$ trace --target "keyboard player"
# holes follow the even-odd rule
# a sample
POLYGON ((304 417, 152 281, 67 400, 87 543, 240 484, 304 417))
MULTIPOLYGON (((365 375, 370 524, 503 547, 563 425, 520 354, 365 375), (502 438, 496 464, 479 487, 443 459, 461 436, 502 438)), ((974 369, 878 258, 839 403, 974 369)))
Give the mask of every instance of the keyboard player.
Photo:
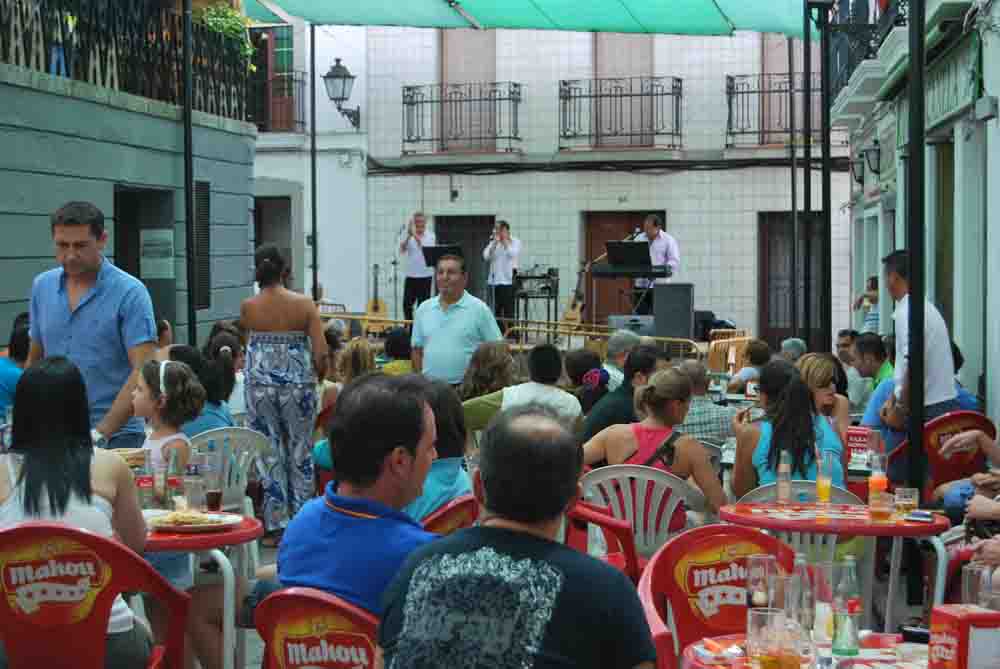
MULTIPOLYGON (((670 266, 671 276, 677 273, 680 261, 679 247, 675 238, 665 232, 663 220, 657 214, 650 214, 643 220, 643 231, 635 237, 635 241, 644 241, 649 243, 649 249, 651 265, 656 266, 670 266)), ((634 311, 638 314, 652 314, 654 293, 652 287, 654 282, 645 278, 635 279, 634 288, 634 311)), ((667 283, 669 278, 657 278, 654 283, 667 283)))

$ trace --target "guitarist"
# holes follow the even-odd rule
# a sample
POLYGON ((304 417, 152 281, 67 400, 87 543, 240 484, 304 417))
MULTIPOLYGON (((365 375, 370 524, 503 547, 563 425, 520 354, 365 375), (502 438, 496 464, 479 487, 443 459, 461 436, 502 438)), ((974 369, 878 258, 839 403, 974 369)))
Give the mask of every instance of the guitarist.
POLYGON ((433 269, 427 266, 423 253, 423 247, 436 245, 436 238, 432 231, 427 230, 426 219, 423 213, 418 211, 414 213, 406 228, 406 233, 402 238, 399 245, 399 254, 404 257, 405 276, 403 301, 404 319, 413 320, 414 306, 430 298, 432 285, 433 269))

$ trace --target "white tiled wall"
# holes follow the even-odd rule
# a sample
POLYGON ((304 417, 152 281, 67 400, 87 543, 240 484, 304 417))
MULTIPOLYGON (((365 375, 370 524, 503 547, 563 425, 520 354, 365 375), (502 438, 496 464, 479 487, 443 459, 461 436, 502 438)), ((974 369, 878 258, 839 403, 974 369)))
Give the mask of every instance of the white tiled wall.
MULTIPOLYGON (((399 228, 419 208, 432 218, 439 215, 492 215, 509 221, 524 245, 521 266, 558 267, 561 278, 560 312, 566 303, 582 258, 584 212, 662 209, 667 212, 667 230, 678 239, 683 260, 677 280, 694 283, 696 309, 708 309, 757 331, 757 213, 790 210, 789 170, 759 167, 735 170, 640 174, 621 172, 532 172, 504 175, 451 177, 461 196, 451 203, 448 175, 368 177, 368 262, 386 263, 392 258, 399 228)), ((519 113, 525 154, 555 153, 558 145, 557 80, 593 77, 593 38, 590 34, 540 31, 500 31, 497 36, 497 80, 515 80, 525 85, 525 100, 519 113)), ((684 147, 697 151, 724 147, 726 120, 725 75, 760 71, 761 35, 740 32, 732 37, 655 37, 654 51, 655 74, 681 76, 684 80, 684 147)), ((421 29, 372 28, 368 29, 369 149, 374 159, 399 157, 401 146, 401 86, 436 82, 440 73, 438 33, 421 29)), ((834 175, 833 268, 834 331, 849 323, 850 235, 848 216, 839 208, 848 198, 848 175, 834 175)), ((386 277, 381 292, 393 312, 393 290, 386 277)), ((814 206, 820 199, 818 172, 813 193, 814 206)))

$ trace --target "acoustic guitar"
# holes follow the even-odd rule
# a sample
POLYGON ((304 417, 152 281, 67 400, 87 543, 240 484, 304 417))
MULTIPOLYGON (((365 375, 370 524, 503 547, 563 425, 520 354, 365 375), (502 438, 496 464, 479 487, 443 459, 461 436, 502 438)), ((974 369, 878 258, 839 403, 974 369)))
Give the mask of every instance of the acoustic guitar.
POLYGON ((585 263, 578 273, 577 283, 568 305, 564 312, 560 325, 570 328, 575 329, 579 328, 582 324, 583 318, 583 312, 586 305, 585 300, 584 285, 585 275, 589 268, 589 263, 585 263))
MULTIPOLYGON (((384 319, 388 319, 387 308, 385 302, 379 298, 379 282, 380 266, 376 263, 373 267, 373 297, 368 301, 366 309, 366 317, 371 318, 384 319)), ((383 334, 391 325, 385 322, 373 322, 366 319, 363 326, 367 334, 383 334)))

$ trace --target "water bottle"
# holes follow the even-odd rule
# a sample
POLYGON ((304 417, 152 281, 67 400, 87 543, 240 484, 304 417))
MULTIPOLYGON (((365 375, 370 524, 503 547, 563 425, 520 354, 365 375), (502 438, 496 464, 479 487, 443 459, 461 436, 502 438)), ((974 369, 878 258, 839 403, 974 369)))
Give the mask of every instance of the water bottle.
POLYGON ((840 581, 835 591, 833 608, 834 618, 834 633, 832 647, 832 651, 835 656, 857 656, 859 652, 859 634, 858 623, 861 612, 862 605, 855 558, 849 554, 842 569, 840 581))
POLYGON ((794 580, 799 590, 796 601, 798 621, 803 629, 809 633, 814 628, 815 606, 811 582, 806 558, 803 553, 796 553, 794 565, 794 580))
POLYGON ((782 450, 779 460, 777 472, 777 500, 779 504, 787 504, 791 502, 791 459, 788 451, 782 450))

